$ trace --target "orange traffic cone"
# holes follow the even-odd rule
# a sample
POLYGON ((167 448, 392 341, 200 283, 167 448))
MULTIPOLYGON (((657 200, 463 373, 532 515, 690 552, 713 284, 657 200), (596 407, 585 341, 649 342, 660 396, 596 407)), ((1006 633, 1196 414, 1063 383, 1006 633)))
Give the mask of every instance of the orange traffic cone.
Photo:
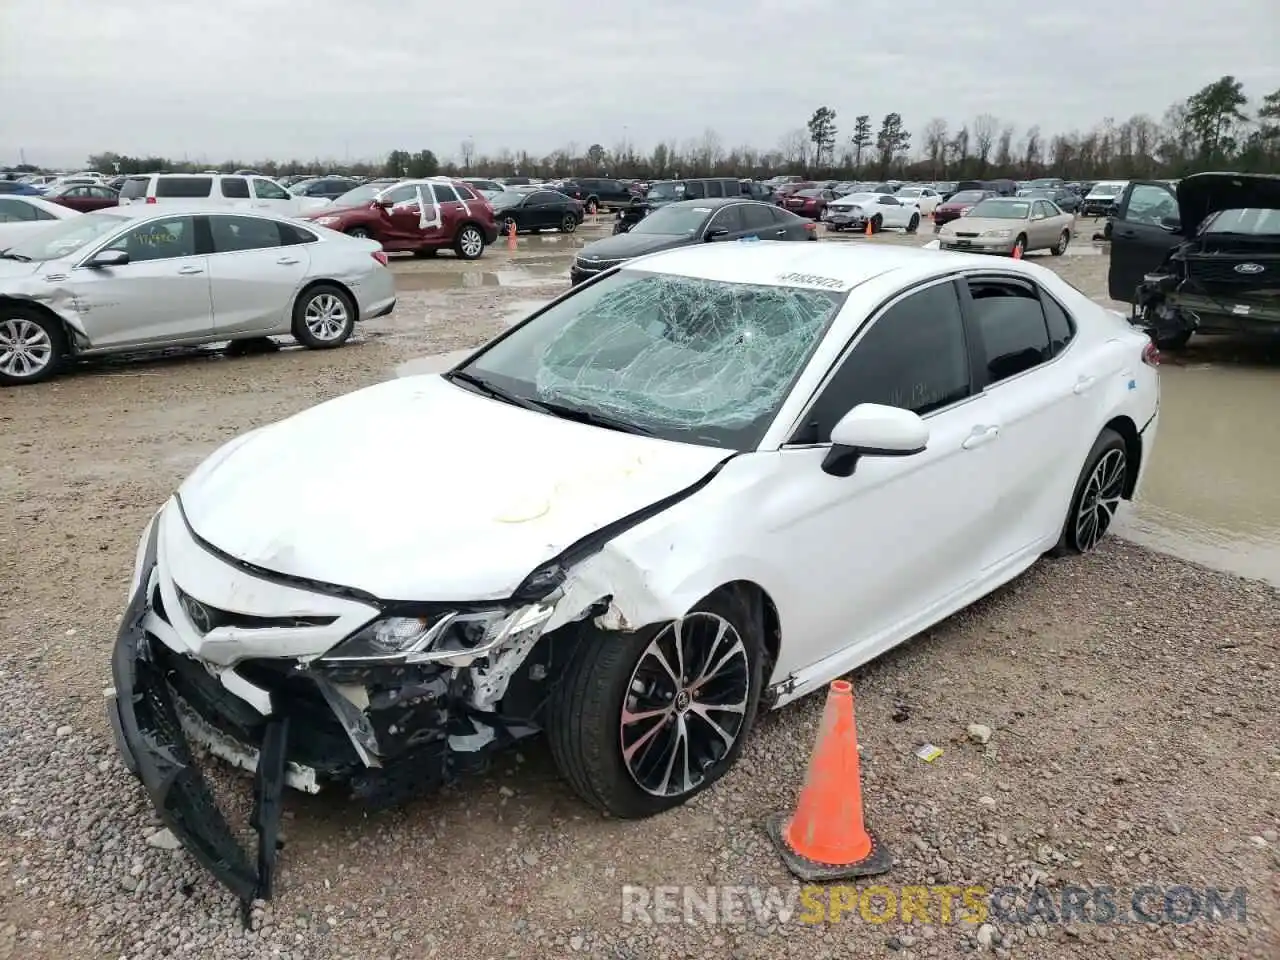
POLYGON ((1023 257, 1023 253, 1021 245, 1016 243, 1012 250, 1011 257, 1015 260, 1021 260, 1023 257))
POLYGON ((869 237, 873 236, 874 230, 872 221, 869 218, 866 223, 865 230, 865 235, 869 237))
POLYGON ((864 825, 852 685, 843 679, 831 683, 822 722, 806 780, 793 815, 776 814, 766 822, 767 830, 788 869, 800 879, 811 882, 822 882, 881 874, 891 869, 892 855, 864 825))
POLYGON ((514 221, 509 223, 508 228, 507 243, 508 249, 514 250, 517 245, 517 238, 516 225, 514 221))

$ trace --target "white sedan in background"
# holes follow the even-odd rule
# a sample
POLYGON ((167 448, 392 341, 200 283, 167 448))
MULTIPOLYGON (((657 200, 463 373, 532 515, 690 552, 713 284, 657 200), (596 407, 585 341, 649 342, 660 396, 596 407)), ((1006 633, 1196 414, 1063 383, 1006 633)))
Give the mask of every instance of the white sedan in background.
POLYGON ((306 348, 337 348, 351 336, 355 322, 391 313, 396 301, 393 279, 379 244, 270 214, 206 210, 190 212, 139 205, 84 214, 55 224, 0 252, 0 385, 24 385, 47 379, 76 357, 291 334, 306 348))
POLYGON ((916 205, 899 201, 895 195, 886 193, 863 192, 849 194, 826 205, 822 218, 830 230, 837 231, 848 229, 863 230, 869 223, 873 232, 889 228, 899 228, 913 233, 921 223, 922 215, 916 205))
POLYGON ((60 221, 81 216, 80 212, 37 196, 0 194, 0 251, 11 246, 60 221))
POLYGON ((716 782, 735 762, 758 714, 820 689, 1018 576, 1046 553, 1086 553, 1106 534, 1120 501, 1133 497, 1156 435, 1158 380, 1150 339, 1042 266, 890 246, 761 242, 696 245, 653 254, 572 289, 445 373, 390 379, 232 439, 190 475, 144 529, 112 661, 114 688, 108 709, 127 768, 136 771, 164 823, 244 900, 257 896, 273 864, 279 803, 256 826, 269 857, 249 868, 199 772, 174 780, 174 757, 198 769, 219 757, 257 770, 258 785, 393 796, 429 790, 516 740, 544 732, 555 762, 582 800, 618 818, 644 818, 679 805, 716 782), (361 489, 359 510, 333 510, 333 491, 361 489), (495 439, 517 470, 493 469, 495 439))
POLYGON ((941 195, 930 187, 903 187, 893 195, 902 203, 915 206, 925 218, 930 217, 941 201, 941 195))

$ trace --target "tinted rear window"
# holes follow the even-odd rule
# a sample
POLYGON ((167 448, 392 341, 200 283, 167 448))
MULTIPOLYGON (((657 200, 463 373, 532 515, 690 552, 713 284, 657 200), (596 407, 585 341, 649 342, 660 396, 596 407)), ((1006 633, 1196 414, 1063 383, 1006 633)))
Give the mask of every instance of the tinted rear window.
POLYGON ((162 177, 157 180, 156 196, 164 198, 205 198, 210 195, 212 187, 212 179, 208 177, 162 177))
POLYGON ((145 197, 150 178, 145 177, 127 179, 120 190, 120 197, 124 199, 133 199, 145 197))
POLYGON ((244 178, 228 177, 221 180, 221 188, 222 196, 228 198, 242 198, 247 199, 249 195, 248 183, 244 178))

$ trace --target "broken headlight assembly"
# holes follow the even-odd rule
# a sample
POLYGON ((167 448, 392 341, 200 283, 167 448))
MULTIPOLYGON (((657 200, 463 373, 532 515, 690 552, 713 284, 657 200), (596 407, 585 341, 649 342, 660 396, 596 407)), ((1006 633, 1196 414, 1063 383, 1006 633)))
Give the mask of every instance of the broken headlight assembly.
POLYGON ((549 599, 514 609, 500 608, 475 612, 450 611, 426 617, 388 617, 374 620, 320 657, 320 664, 370 665, 374 664, 405 665, 433 663, 461 667, 514 645, 519 646, 537 639, 554 612, 555 603, 549 599))

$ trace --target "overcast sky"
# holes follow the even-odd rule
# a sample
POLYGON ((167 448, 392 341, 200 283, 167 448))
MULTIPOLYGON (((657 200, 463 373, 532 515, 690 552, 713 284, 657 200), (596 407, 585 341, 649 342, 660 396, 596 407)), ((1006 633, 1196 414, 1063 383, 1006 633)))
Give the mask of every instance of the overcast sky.
POLYGON ((350 0, 0 0, 0 164, 17 162, 20 148, 30 163, 75 165, 99 150, 200 159, 378 158, 394 147, 456 155, 463 138, 472 137, 480 154, 522 148, 539 155, 569 144, 615 146, 626 138, 645 151, 660 139, 685 141, 712 127, 727 147, 744 142, 769 150, 825 103, 837 111, 840 139, 846 141, 855 115, 900 111, 915 139, 931 116, 957 122, 986 111, 1021 127, 1039 122, 1045 135, 1143 111, 1158 117, 1169 104, 1228 72, 1242 79, 1254 99, 1280 86, 1280 0, 1220 0, 1150 4, 1105 0, 1020 4, 999 0, 608 0, 487 0, 481 3, 350 0))

